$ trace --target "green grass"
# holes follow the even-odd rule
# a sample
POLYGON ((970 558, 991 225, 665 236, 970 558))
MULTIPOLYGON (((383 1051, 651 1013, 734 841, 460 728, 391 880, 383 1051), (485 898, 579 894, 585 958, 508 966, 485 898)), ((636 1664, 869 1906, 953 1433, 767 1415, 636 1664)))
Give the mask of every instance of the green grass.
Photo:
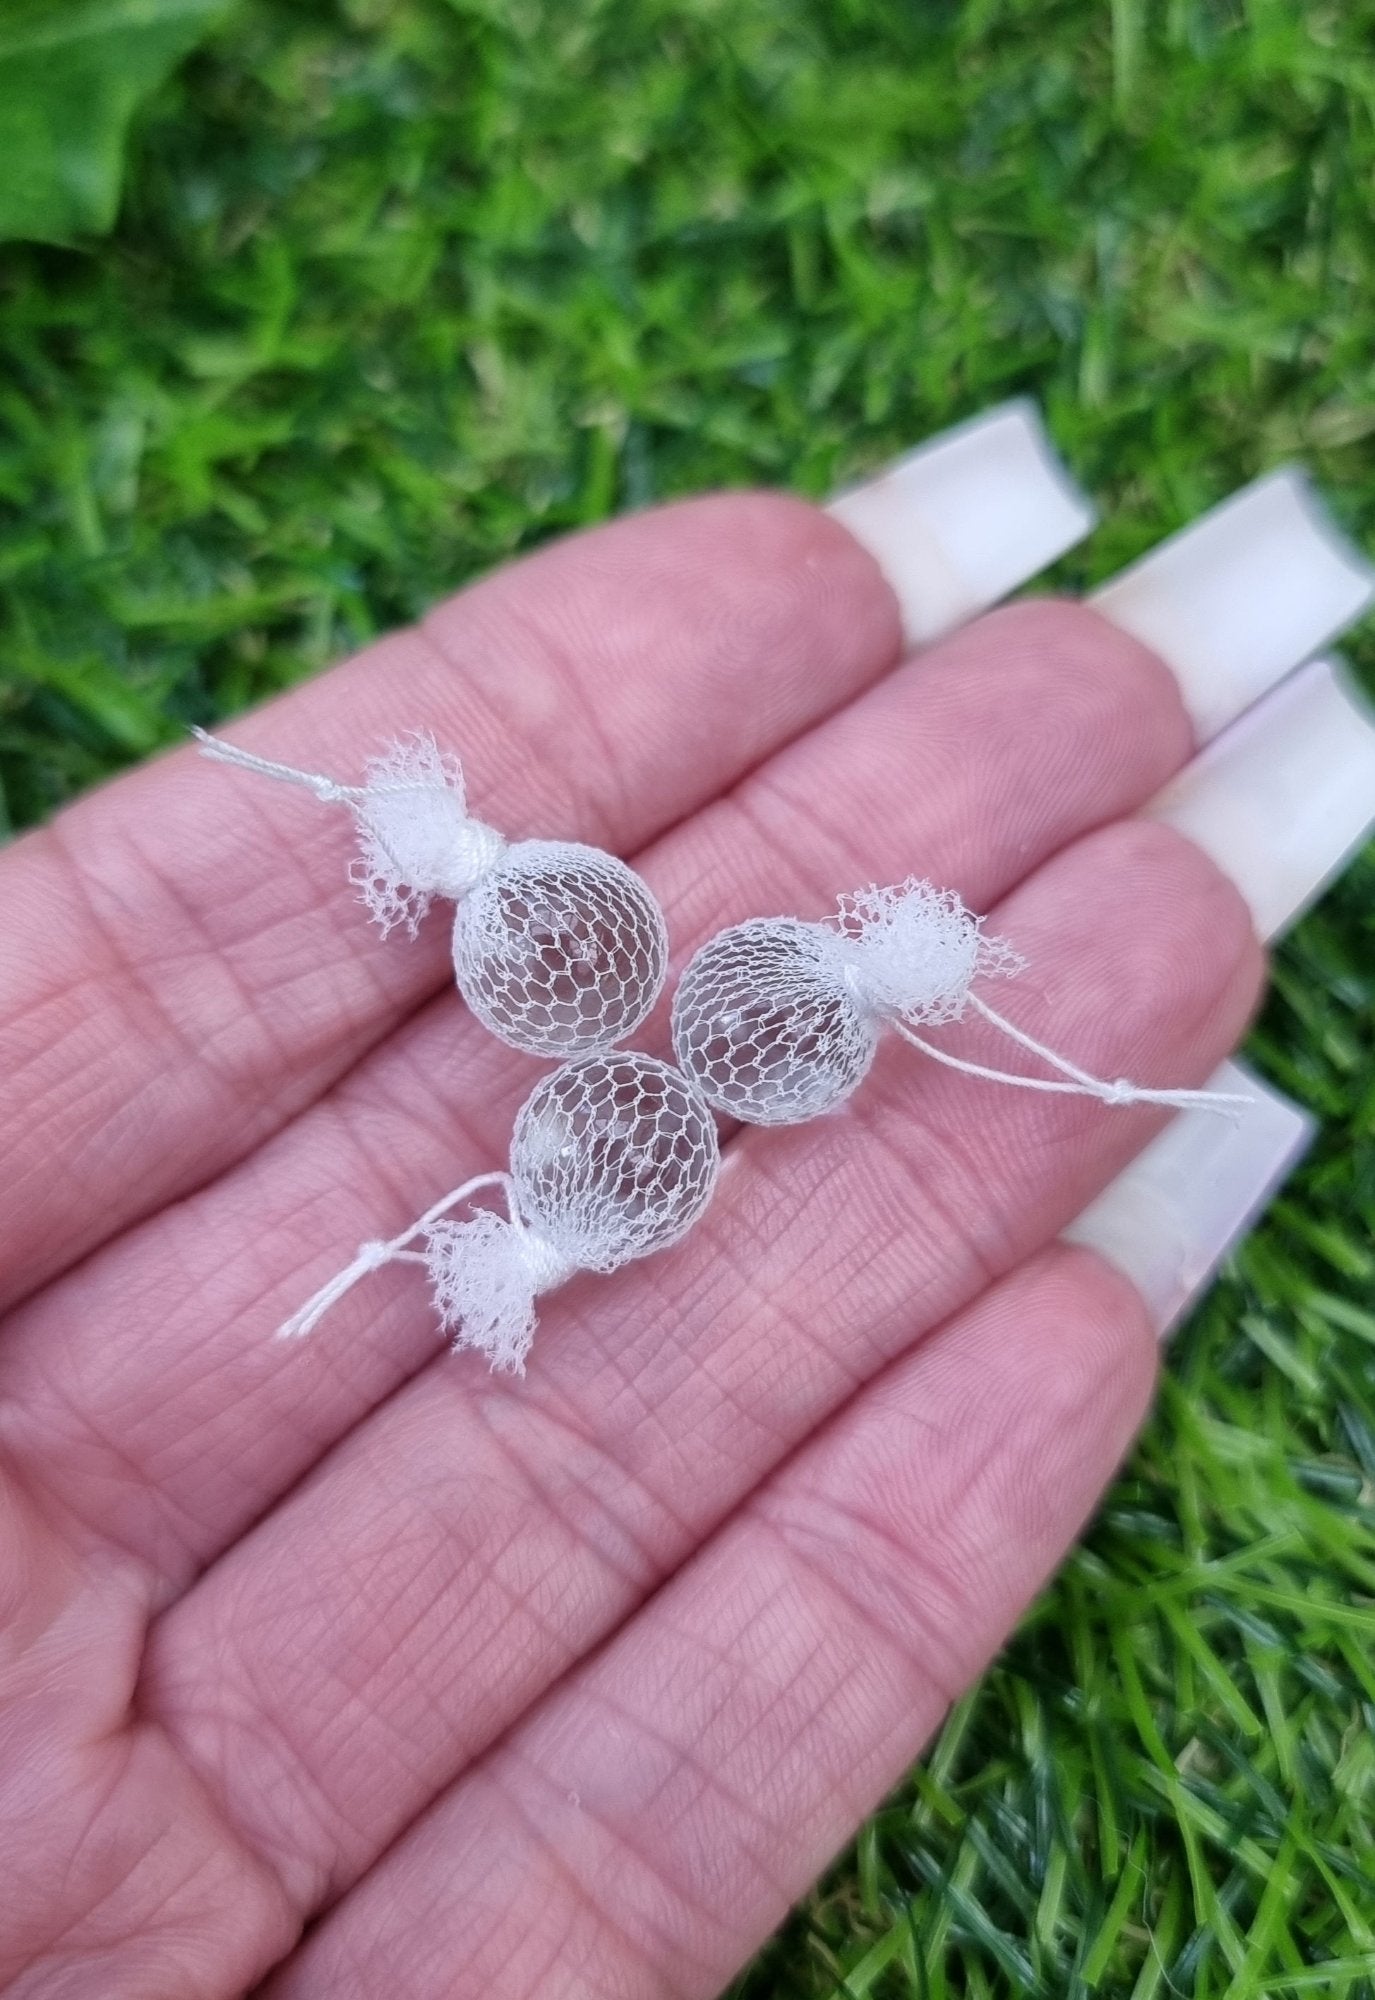
MULTIPOLYGON (((1108 520, 1063 577, 1090 582, 1282 455, 1302 454, 1353 531, 1375 546, 1375 0, 682 0, 249 0, 141 119, 123 217, 114 238, 82 252, 0 251, 0 797, 14 826, 177 732, 311 671, 517 548, 654 496, 758 480, 816 491, 996 398, 1029 388, 1108 520)), ((1367 856, 1284 949, 1255 1055, 1324 1121, 1310 1162, 1179 1342, 1159 1413, 1086 1542, 913 1778, 739 1984, 748 2000, 1201 1996, 1375 1995, 1375 1043, 1375 863, 1367 856)))

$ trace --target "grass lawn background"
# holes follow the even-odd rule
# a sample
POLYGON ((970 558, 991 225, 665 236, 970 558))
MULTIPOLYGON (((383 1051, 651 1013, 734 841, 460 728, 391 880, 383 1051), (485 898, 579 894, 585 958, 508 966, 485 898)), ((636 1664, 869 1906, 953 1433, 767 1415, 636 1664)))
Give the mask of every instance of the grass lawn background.
MULTIPOLYGON (((86 250, 0 249, 0 802, 14 828, 178 733, 313 671, 519 548, 631 505, 719 484, 778 483, 817 493, 999 397, 1029 389, 1108 518, 1060 579, 1087 585, 1282 457, 1306 459, 1349 528, 1375 547, 1375 0, 445 0, 246 0, 140 118, 119 228, 86 250)), ((1157 1415, 1084 1544, 910 1780, 738 1985, 748 2000, 967 1997, 1375 1995, 1375 858, 1365 857, 1281 953, 1255 1059, 1323 1120, 1312 1158, 1177 1344, 1157 1415)))

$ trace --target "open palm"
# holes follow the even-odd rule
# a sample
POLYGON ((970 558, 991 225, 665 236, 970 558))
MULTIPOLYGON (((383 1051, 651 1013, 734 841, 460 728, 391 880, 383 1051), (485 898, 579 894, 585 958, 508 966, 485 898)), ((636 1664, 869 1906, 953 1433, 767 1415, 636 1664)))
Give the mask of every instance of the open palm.
MULTIPOLYGON (((366 1238, 391 1233, 465 1175, 504 1164, 513 1112, 541 1068, 485 1035, 454 995, 441 919, 415 945, 378 938, 347 886, 348 815, 209 766, 184 750, 93 795, 4 857, 0 1270, 10 1314, 1 1334, 0 1976, 9 1995, 190 2000, 264 1987, 275 1998, 711 1995, 911 1758, 1073 1537, 1146 1410, 1155 1359, 1146 1313, 1125 1280, 1055 1235, 1154 1130, 1158 1114, 999 1088, 940 1070, 895 1042, 845 1112, 793 1130, 734 1135, 713 1208, 685 1245, 610 1279, 579 1278, 549 1298, 525 1381, 444 1354, 417 1274, 387 1270, 343 1300, 310 1344, 274 1344, 271 1330, 366 1238)), ((677 963, 721 925, 760 911, 822 915, 838 891, 915 872, 954 886, 1028 957, 1016 1018, 1102 1074, 1195 1083, 1234 1045, 1256 995, 1261 961, 1240 896, 1182 836, 1128 817, 1191 753, 1176 684, 1157 660, 1089 611, 1049 602, 1004 610, 902 663, 897 608, 875 564, 837 522, 800 502, 760 495, 688 502, 551 547, 243 723, 237 739, 263 754, 350 776, 389 734, 419 724, 462 752, 475 812, 510 833, 589 839, 635 858, 667 909, 677 963)), ((949 1045, 1004 1061, 995 1037, 970 1027, 949 1045)))

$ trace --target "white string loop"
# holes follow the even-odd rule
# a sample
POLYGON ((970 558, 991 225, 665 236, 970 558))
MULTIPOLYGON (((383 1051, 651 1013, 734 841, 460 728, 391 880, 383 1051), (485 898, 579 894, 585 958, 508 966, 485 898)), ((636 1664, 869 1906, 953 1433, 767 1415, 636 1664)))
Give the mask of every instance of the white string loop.
POLYGON ((400 925, 414 936, 436 896, 456 900, 468 894, 500 861, 507 845, 500 833, 468 815, 462 772, 457 760, 440 752, 432 736, 420 730, 368 761, 369 779, 365 785, 346 785, 329 777, 262 758, 195 728, 202 753, 212 760, 307 789, 323 802, 347 804, 356 816, 360 853, 349 874, 383 934, 400 925))
POLYGON ((303 1306, 280 1326, 277 1338, 291 1340, 308 1336, 328 1311, 364 1277, 393 1261, 412 1261, 406 1256, 411 1243, 430 1232, 436 1222, 457 1204, 487 1186, 500 1185, 510 1191, 510 1177, 502 1173, 488 1173, 474 1177, 439 1200, 412 1225, 389 1241, 370 1240, 362 1244, 351 1263, 322 1286, 303 1306))
POLYGON ((972 1076, 1033 1091, 1095 1098, 1111 1107, 1146 1103, 1181 1109, 1198 1108, 1227 1112, 1253 1101, 1246 1095, 1187 1089, 1155 1089, 1136 1085, 1124 1077, 1110 1081, 1097 1078, 1053 1054, 971 995, 970 1005, 1015 1041, 1074 1079, 1066 1081, 1037 1078, 998 1070, 954 1055, 913 1032, 901 1019, 892 1023, 901 1038, 942 1065, 972 1076))
MULTIPOLYGON (((968 997, 970 1007, 1004 1034, 1078 1085, 1084 1094, 1097 1097, 1111 1105, 1149 1103, 1180 1108, 1205 1108, 1218 1110, 1252 1103, 1246 1094, 1215 1092, 1192 1089, 1155 1089, 1139 1086, 1124 1078, 1108 1081, 1098 1078, 1044 1045, 991 1008, 978 996, 971 993, 968 997)), ((1003 1080, 1024 1084, 1035 1080, 1010 1076, 1003 1080)))

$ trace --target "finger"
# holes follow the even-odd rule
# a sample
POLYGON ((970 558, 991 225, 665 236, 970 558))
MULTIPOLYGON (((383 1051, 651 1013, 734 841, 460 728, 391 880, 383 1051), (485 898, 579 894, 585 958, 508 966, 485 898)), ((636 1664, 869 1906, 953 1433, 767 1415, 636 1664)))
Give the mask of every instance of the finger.
MULTIPOLYGON (((540 1366, 517 1391, 435 1366, 395 1397, 170 1613, 151 1644, 148 1700, 253 1847, 273 1858, 305 1907, 349 1882, 426 1800, 439 1772, 455 1772, 651 1590, 761 1477, 908 1340, 957 1309, 1061 1227, 1139 1144, 1150 1123, 1095 1103, 977 1085, 893 1046, 845 1114, 785 1132, 741 1134, 712 1209, 685 1245, 605 1286, 575 1285, 549 1299, 540 1366)), ((1206 1073, 1239 1032, 1258 985, 1257 953, 1240 900, 1197 851, 1163 828, 1138 824, 1103 830, 1047 865, 996 916, 1035 965, 1035 987, 1019 995, 1018 1019, 1114 1074, 1192 1079, 1206 1073)))
MULTIPOLYGON (((317 1456, 435 1351, 432 1325, 414 1286, 400 1288, 396 1310, 378 1313, 391 1279, 352 1301, 317 1343, 294 1352, 264 1338, 360 1240, 422 1211, 444 1187, 504 1159, 515 1109, 533 1069, 443 999, 247 1167, 95 1259, 11 1319, 0 1355, 0 1384, 37 1476, 92 1528, 153 1562, 173 1589, 286 1489, 317 1456)), ((1186 754, 1188 730, 1172 682, 1156 660, 1088 614, 1064 606, 1011 609, 934 649, 761 767, 732 798, 693 818, 641 859, 685 952, 722 923, 759 908, 824 907, 845 884, 921 866, 983 905, 1068 839, 1140 802, 1186 754)))
POLYGON ((262 1967, 265 1944, 275 1957, 288 1950, 300 1932, 277 1879, 261 1862, 237 1846, 200 1785, 158 1730, 130 1716, 148 1613, 146 1581, 134 1565, 107 1559, 94 1569, 83 1563, 42 1501, 0 1451, 0 1703, 5 1751, 0 1760, 0 1988, 9 2000, 98 1993, 102 2000, 142 2000, 154 1995, 203 2000, 241 1989, 262 1967))
POLYGON ((405 1837, 313 1935, 266 1990, 273 2000, 342 2000, 390 1989, 415 2000, 540 1995, 543 2000, 714 1996, 918 1753, 953 1699, 977 1677, 1084 1521, 1143 1418, 1154 1377, 1155 1340, 1140 1298, 1091 1253, 1052 1249, 1004 1281, 881 1376, 751 1500, 598 1657, 581 1667, 405 1837))
POLYGON ((1161 1339, 1167 1339, 1203 1292, 1232 1248, 1242 1240, 1315 1138, 1316 1122, 1306 1110, 1267 1084, 1244 1063, 1230 1060, 1209 1078, 1209 1088, 1246 1100, 1225 1120, 1200 1107, 1178 1114, 1063 1232, 1065 1240, 1093 1249, 1127 1276, 1146 1303, 1161 1339))
MULTIPOLYGON (((0 1231, 4 1296, 11 1299, 126 1224, 223 1169, 305 1105, 450 974, 444 924, 436 921, 412 949, 370 928, 348 880, 350 817, 287 788, 256 783, 209 766, 188 749, 96 792, 6 855, 0 875, 10 942, 0 972, 0 1069, 8 1077, 0 1128, 8 1184, 0 1231)), ((874 562, 845 529, 802 501, 759 494, 712 497, 625 520, 553 547, 472 587, 422 621, 247 719, 236 733, 255 752, 352 777, 366 752, 420 721, 461 747, 475 811, 516 836, 540 832, 631 850, 722 788, 767 752, 891 666, 899 646, 897 603, 874 562), (727 694, 732 726, 719 726, 727 694)))

